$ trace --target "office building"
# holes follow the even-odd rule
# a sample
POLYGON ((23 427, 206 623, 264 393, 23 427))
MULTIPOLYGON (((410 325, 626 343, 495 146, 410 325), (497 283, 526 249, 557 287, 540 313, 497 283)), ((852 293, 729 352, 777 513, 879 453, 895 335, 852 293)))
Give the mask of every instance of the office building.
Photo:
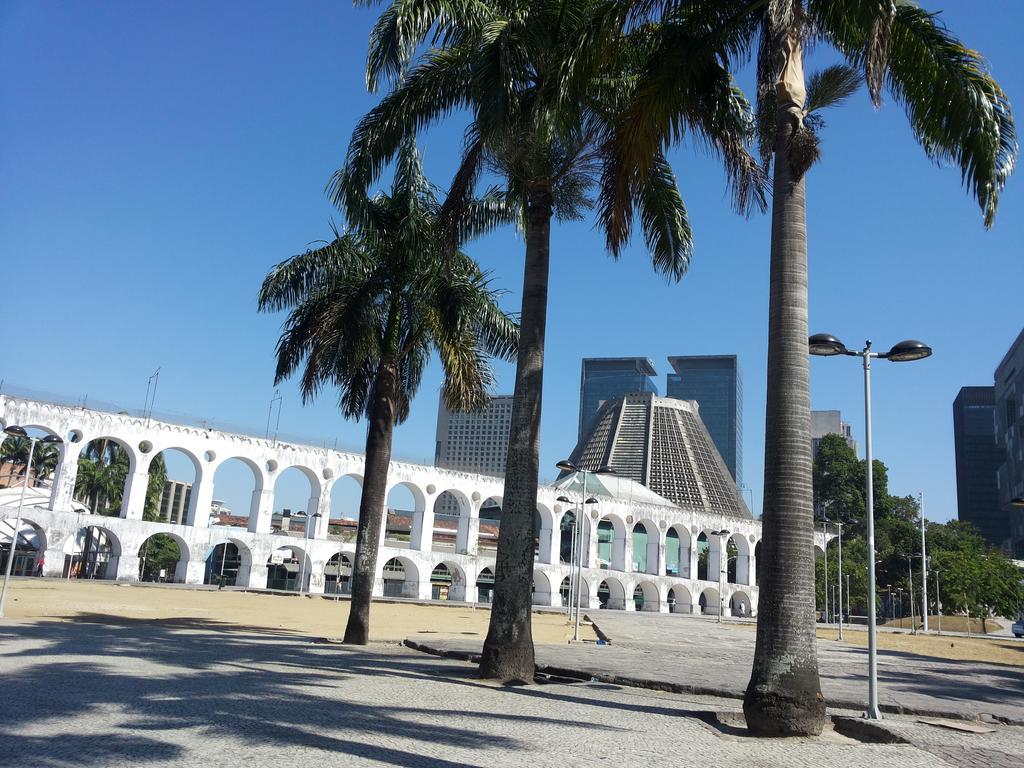
POLYGON ((1024 499, 1024 330, 1022 330, 996 369, 994 376, 994 410, 996 439, 1002 451, 1002 463, 997 474, 1000 507, 1008 517, 1011 556, 1018 559, 1024 559, 1024 508, 1015 505, 1014 500, 1024 499))
POLYGON ((188 512, 192 488, 192 484, 170 480, 166 480, 161 498, 159 510, 159 521, 175 524, 183 524, 187 522, 188 512))
POLYGON ((708 355, 704 356, 675 356, 667 358, 675 373, 667 375, 666 396, 682 400, 698 402, 700 417, 705 426, 736 484, 742 485, 743 464, 742 399, 742 375, 736 355, 708 355))
POLYGON ((841 412, 837 410, 811 410, 811 419, 812 457, 816 459, 821 440, 827 435, 832 434, 839 435, 845 439, 847 443, 856 454, 857 445, 852 436, 852 430, 850 425, 842 420, 841 412))
POLYGON ((697 402, 658 397, 652 393, 626 395, 604 403, 591 422, 590 429, 572 452, 571 461, 579 467, 591 470, 609 465, 618 476, 637 482, 659 495, 686 509, 704 509, 711 512, 751 519, 751 514, 744 503, 734 481, 699 415, 697 402))
POLYGON ((443 398, 440 398, 436 432, 435 466, 439 467, 496 476, 504 476, 513 400, 512 396, 492 396, 482 410, 470 412, 451 412, 446 407, 443 398))
POLYGON ((953 403, 953 422, 956 471, 958 520, 973 524, 992 546, 1004 546, 1009 536, 1009 516, 1000 508, 998 488, 998 473, 1006 455, 996 439, 995 414, 995 389, 991 386, 968 386, 961 388, 953 403))
POLYGON ((580 408, 578 431, 578 439, 582 438, 590 423, 603 403, 631 393, 658 393, 657 385, 652 377, 657 373, 651 360, 643 357, 623 357, 619 358, 583 358, 581 369, 580 408))

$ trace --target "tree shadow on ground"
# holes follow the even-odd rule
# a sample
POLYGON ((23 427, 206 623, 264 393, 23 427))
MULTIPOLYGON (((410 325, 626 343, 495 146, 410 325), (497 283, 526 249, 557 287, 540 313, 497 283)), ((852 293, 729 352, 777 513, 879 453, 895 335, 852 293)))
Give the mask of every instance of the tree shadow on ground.
POLYGON ((444 711, 415 705, 401 695, 389 706, 361 703, 352 695, 375 678, 393 677, 469 684, 474 672, 469 668, 388 646, 350 647, 317 642, 290 634, 202 619, 151 620, 85 616, 74 622, 23 622, 0 625, 1 665, 5 696, 0 703, 0 720, 8 731, 22 732, 7 737, 0 765, 13 756, 19 765, 134 764, 179 758, 180 747, 142 734, 189 730, 198 738, 238 739, 249 745, 280 748, 305 747, 372 759, 391 765, 452 767, 466 763, 448 761, 441 755, 449 748, 518 750, 530 746, 514 735, 521 724, 550 723, 581 729, 597 727, 568 717, 555 719, 493 711, 459 711, 457 720, 444 711), (119 714, 110 721, 123 731, 114 738, 101 726, 93 736, 39 738, 40 731, 62 732, 80 716, 104 726, 112 707, 119 714), (506 724, 497 735, 472 728, 473 720, 497 718, 506 724), (421 745, 424 751, 401 749, 410 742, 421 745), (341 689, 351 698, 338 698, 341 689))

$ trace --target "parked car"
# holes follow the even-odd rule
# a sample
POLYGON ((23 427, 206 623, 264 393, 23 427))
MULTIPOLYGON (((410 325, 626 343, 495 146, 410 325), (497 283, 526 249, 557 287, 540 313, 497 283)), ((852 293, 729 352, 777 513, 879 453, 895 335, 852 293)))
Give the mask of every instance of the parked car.
POLYGON ((1015 637, 1019 638, 1024 637, 1024 619, 1020 619, 1012 625, 1012 631, 1015 637))

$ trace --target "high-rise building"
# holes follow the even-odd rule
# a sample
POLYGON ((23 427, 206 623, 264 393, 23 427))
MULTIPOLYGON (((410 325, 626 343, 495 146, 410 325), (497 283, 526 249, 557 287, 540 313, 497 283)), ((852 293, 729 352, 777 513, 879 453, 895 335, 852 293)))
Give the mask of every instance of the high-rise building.
POLYGON ((1005 453, 996 437, 995 412, 995 388, 991 386, 967 386, 961 388, 953 403, 953 423, 957 489, 958 519, 973 524, 992 546, 1004 546, 1010 534, 1008 514, 1000 508, 998 486, 998 472, 1005 459, 1005 453))
POLYGON ((450 412, 440 398, 436 434, 435 466, 475 473, 504 476, 513 400, 512 396, 492 396, 482 410, 470 412, 450 412))
POLYGON ((166 479, 161 499, 159 510, 159 521, 174 524, 183 524, 187 522, 187 518, 192 488, 192 484, 166 479))
POLYGON ((651 360, 643 357, 621 357, 619 358, 583 358, 581 369, 580 408, 578 438, 582 438, 598 410, 604 402, 632 393, 658 393, 657 386, 653 378, 657 373, 651 360))
POLYGON ((742 374, 736 355, 708 355, 704 356, 669 356, 668 361, 676 372, 667 376, 666 395, 671 398, 696 401, 699 406, 700 417, 737 485, 742 485, 743 466, 742 395, 742 374))
POLYGON ((618 476, 632 480, 684 508, 695 508, 749 519, 752 515, 744 503, 734 481, 699 415, 699 405, 693 401, 657 397, 652 393, 626 395, 604 403, 590 423, 590 427, 572 453, 571 459, 577 466, 591 470, 609 465, 618 476))
POLYGON ((852 436, 852 430, 850 425, 842 420, 841 412, 837 410, 811 410, 811 419, 812 458, 816 458, 821 441, 826 435, 832 434, 841 435, 856 454, 857 446, 852 436))
POLYGON ((1009 519, 1010 548, 1013 557, 1024 560, 1024 509, 1011 503, 1016 499, 1024 499, 1024 330, 1022 330, 996 369, 994 376, 994 410, 996 439, 1002 450, 1002 463, 997 474, 999 501, 1001 508, 1009 519))

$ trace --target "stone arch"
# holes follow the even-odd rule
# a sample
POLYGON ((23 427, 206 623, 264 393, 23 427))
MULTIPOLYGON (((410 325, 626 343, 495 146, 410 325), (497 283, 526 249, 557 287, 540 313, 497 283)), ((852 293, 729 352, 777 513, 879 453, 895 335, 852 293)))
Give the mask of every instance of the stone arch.
POLYGON ((657 585, 650 581, 641 581, 635 585, 633 593, 634 606, 636 611, 660 612, 661 608, 661 594, 657 585))
POLYGON ((625 545, 627 533, 625 523, 616 514, 609 514, 602 515, 597 524, 597 567, 621 571, 625 571, 625 545))
POLYGON ((690 592, 686 586, 681 584, 675 584, 669 589, 668 596, 668 603, 669 611, 673 613, 683 613, 688 614, 692 612, 692 597, 690 592))
POLYGON ((750 570, 749 566, 751 549, 749 542, 745 534, 736 532, 729 537, 727 546, 728 562, 728 582, 732 584, 750 585, 750 570))
POLYGON ((503 502, 503 497, 499 495, 490 495, 482 500, 478 511, 477 538, 477 546, 476 553, 487 556, 493 556, 497 548, 497 543, 500 530, 503 502))
MULTIPOLYGON (((194 452, 177 444, 170 444, 150 450, 143 460, 147 473, 153 476, 158 457, 162 457, 167 473, 165 486, 162 490, 156 510, 144 510, 144 518, 172 524, 194 524, 201 489, 204 490, 204 464, 194 452), (167 464, 168 458, 172 458, 174 454, 179 454, 191 463, 192 475, 191 479, 177 479, 171 475, 180 475, 180 469, 167 464)), ((179 463, 172 459, 171 465, 179 463)))
POLYGON ((353 553, 340 551, 333 554, 324 565, 324 593, 338 595, 351 593, 351 580, 353 553))
POLYGON ((457 563, 450 560, 445 560, 436 564, 433 568, 430 575, 431 599, 446 601, 465 601, 467 596, 467 578, 464 569, 457 563))
POLYGON ((264 470, 251 458, 241 455, 232 455, 206 468, 210 475, 210 525, 248 528, 253 531, 258 521, 264 494, 272 495, 272 489, 266 491, 266 476, 264 470), (251 490, 246 490, 250 485, 247 481, 251 473, 251 490))
MULTIPOLYGON (((148 480, 148 474, 136 480, 139 461, 136 449, 123 439, 106 435, 102 435, 88 440, 78 455, 78 464, 73 498, 89 508, 91 513, 127 517, 131 496, 138 493, 138 503, 144 502, 145 488, 134 487, 139 481, 143 486, 148 480)), ((142 510, 139 506, 139 517, 142 510)))
POLYGON ((537 503, 536 508, 536 513, 534 517, 534 561, 546 564, 552 564, 555 555, 553 551, 554 537, 554 531, 556 530, 555 515, 552 509, 543 503, 537 503))
POLYGON ((248 586, 250 574, 252 567, 252 554, 247 545, 239 539, 227 538, 213 544, 205 559, 204 584, 217 584, 223 582, 223 586, 248 586))
POLYGON ((682 578, 691 578, 691 536, 686 526, 679 524, 673 524, 666 533, 665 554, 665 575, 676 576, 682 578))
POLYGON ((730 597, 729 602, 729 615, 736 617, 749 617, 753 615, 752 610, 752 602, 750 597, 744 590, 735 590, 730 597))
POLYGON ((468 538, 469 523, 472 507, 471 499, 463 492, 455 488, 447 488, 436 496, 433 503, 433 522, 428 538, 426 530, 423 532, 421 549, 431 551, 465 551, 465 542, 468 538), (463 549, 459 550, 460 539, 463 543, 463 549))
POLYGON ((17 531, 15 531, 16 513, 0 518, 0 574, 5 574, 8 557, 12 556, 13 550, 12 576, 30 576, 41 574, 46 556, 47 543, 45 529, 23 514, 17 531))
POLYGON ((389 485, 386 496, 387 514, 385 520, 385 529, 382 539, 387 546, 407 549, 413 547, 411 542, 413 531, 417 524, 417 519, 422 519, 426 506, 426 496, 423 490, 411 481, 400 481, 389 485), (411 506, 408 500, 400 499, 404 495, 411 498, 411 506))
POLYGON ((660 528, 653 520, 646 518, 635 522, 632 531, 632 556, 631 569, 635 572, 658 575, 659 571, 660 537, 660 528))
POLYGON ((718 615, 721 608, 721 601, 720 594, 717 588, 709 586, 702 591, 699 597, 698 602, 701 614, 706 615, 718 615))
POLYGON ((138 551, 139 563, 138 577, 140 581, 153 581, 185 583, 187 579, 187 568, 190 554, 188 545, 182 537, 174 533, 160 532, 148 536, 141 544, 138 551), (167 545, 171 543, 177 547, 176 553, 167 545))
POLYGON ((311 571, 310 559, 303 547, 293 543, 282 541, 271 553, 266 563, 267 571, 267 588, 273 590, 302 592, 307 589, 311 571))
POLYGON ((558 524, 559 532, 559 550, 558 554, 560 563, 568 564, 573 562, 573 542, 577 513, 577 509, 569 508, 560 515, 558 524))
POLYGON ((551 580, 543 570, 535 567, 533 571, 532 588, 532 605, 549 606, 554 605, 554 598, 551 580))
POLYGON ((399 597, 418 598, 420 577, 418 569, 413 560, 403 556, 391 557, 382 566, 383 597, 399 597))
MULTIPOLYGON (((18 421, 17 425, 23 427, 29 434, 29 438, 21 438, 0 432, 0 445, 5 447, 4 460, 0 465, 0 488, 11 487, 19 487, 27 481, 28 488, 52 487, 52 482, 59 474, 66 447, 64 443, 55 445, 41 442, 39 438, 50 435, 58 435, 54 429, 35 423, 26 423, 18 421), (30 438, 36 438, 32 460, 32 467, 26 469, 25 465, 30 447, 30 438)), ((6 427, 0 424, 0 430, 6 427)))
POLYGON ((481 569, 476 579, 477 603, 490 604, 493 598, 494 578, 494 573, 492 567, 488 566, 481 569))
POLYGON ((619 610, 626 610, 626 594, 625 589, 621 581, 615 577, 607 576, 598 584, 597 595, 600 608, 619 610))
POLYGON ((316 531, 313 522, 318 514, 322 486, 321 479, 316 471, 302 464, 297 463, 279 467, 274 473, 272 490, 273 494, 271 529, 286 532, 297 532, 304 538, 314 538, 316 531), (304 478, 308 489, 308 497, 302 486, 302 482, 299 477, 304 478), (302 510, 284 504, 302 504, 302 510))
POLYGON ((116 580, 120 558, 122 554, 122 545, 118 536, 109 528, 90 522, 80 528, 68 538, 64 546, 66 564, 70 578, 116 580))

